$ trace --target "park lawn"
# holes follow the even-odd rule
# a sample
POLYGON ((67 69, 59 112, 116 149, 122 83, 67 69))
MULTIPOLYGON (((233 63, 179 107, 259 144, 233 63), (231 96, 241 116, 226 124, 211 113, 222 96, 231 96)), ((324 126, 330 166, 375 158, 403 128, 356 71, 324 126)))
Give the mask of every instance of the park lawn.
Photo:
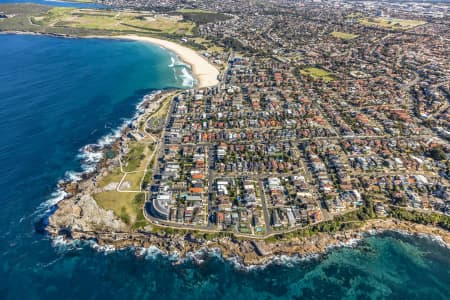
POLYGON ((46 13, 46 15, 41 16, 37 16, 36 15, 35 20, 39 21, 39 25, 49 26, 53 26, 55 23, 60 22, 69 15, 75 10, 74 8, 60 7, 56 7, 51 9, 46 13))
POLYGON ((142 171, 138 171, 140 172, 130 173, 126 174, 126 175, 123 182, 125 182, 126 181, 130 183, 130 187, 128 188, 119 188, 122 190, 136 191, 140 190, 141 186, 141 181, 144 175, 144 172, 142 171))
POLYGON ((363 14, 359 12, 356 12, 352 13, 346 16, 346 18, 359 18, 363 16, 363 14))
POLYGON ((155 112, 154 116, 157 118, 161 119, 165 118, 168 112, 169 106, 170 101, 169 101, 166 99, 161 105, 159 109, 155 112))
POLYGON ((209 14, 207 13, 211 14, 216 13, 216 12, 208 10, 196 9, 191 9, 183 8, 185 9, 180 9, 175 12, 182 13, 193 13, 200 14, 202 13, 209 14))
POLYGON ((117 168, 112 171, 112 172, 105 176, 101 177, 98 183, 99 187, 103 188, 109 184, 114 182, 118 184, 123 176, 122 171, 121 173, 120 168, 117 168))
POLYGON ((208 49, 205 51, 207 51, 211 53, 222 53, 224 52, 224 48, 220 46, 216 45, 212 42, 200 37, 198 37, 193 39, 195 42, 196 43, 201 45, 208 49))
POLYGON ((129 152, 122 158, 123 170, 126 172, 131 172, 138 171, 141 165, 145 158, 145 145, 142 143, 134 142, 130 142, 128 146, 129 146, 129 152))
POLYGON ((390 29, 397 29, 406 30, 411 29, 418 26, 426 24, 427 22, 419 20, 400 19, 394 18, 388 18, 379 17, 375 18, 361 18, 359 21, 362 25, 378 27, 390 29))
POLYGON ((167 115, 169 107, 169 104, 173 97, 174 97, 175 93, 170 93, 166 95, 165 95, 163 100, 161 102, 157 110, 150 114, 146 120, 140 124, 140 129, 141 131, 145 131, 145 129, 146 125, 149 120, 153 120, 155 127, 159 122, 163 122, 163 118, 167 115))
POLYGON ((335 79, 331 73, 325 70, 318 68, 313 67, 309 67, 301 70, 300 73, 304 75, 310 76, 315 79, 321 79, 328 82, 331 81, 335 80, 335 79))
POLYGON ((107 191, 94 194, 93 196, 99 206, 107 210, 111 210, 125 222, 129 225, 133 224, 135 220, 137 215, 135 206, 133 201, 135 197, 138 193, 122 193, 114 191, 107 191))
POLYGON ((352 34, 350 33, 335 31, 334 31, 330 34, 334 37, 346 40, 349 40, 357 38, 359 35, 352 34))
POLYGON ((168 94, 163 101, 162 101, 160 106, 157 111, 153 114, 151 115, 157 118, 165 118, 168 112, 172 98, 174 97, 174 93, 170 93, 172 94, 168 94))
POLYGON ((133 31, 137 33, 177 34, 192 35, 192 31, 195 25, 191 22, 180 21, 174 17, 164 16, 159 16, 155 17, 152 15, 135 12, 117 12, 88 9, 60 8, 52 8, 43 19, 43 25, 56 27, 60 26, 83 29, 89 29, 115 31, 119 32, 124 31, 128 32, 133 31))
POLYGON ((198 25, 201 24, 205 24, 211 22, 223 21, 231 18, 230 17, 230 16, 215 11, 198 9, 181 9, 174 12, 181 15, 182 15, 184 21, 189 21, 193 22, 198 25))
POLYGON ((128 146, 130 150, 129 150, 128 154, 123 157, 122 161, 123 165, 123 169, 125 172, 144 171, 147 167, 147 162, 153 151, 152 152, 148 144, 154 141, 145 139, 139 142, 130 142, 128 146))
POLYGON ((143 207, 145 200, 145 193, 130 193, 108 192, 101 192, 93 195, 93 196, 99 206, 107 210, 111 210, 118 216, 127 224, 134 228, 138 228, 146 226, 148 223, 145 218, 143 214, 143 207))

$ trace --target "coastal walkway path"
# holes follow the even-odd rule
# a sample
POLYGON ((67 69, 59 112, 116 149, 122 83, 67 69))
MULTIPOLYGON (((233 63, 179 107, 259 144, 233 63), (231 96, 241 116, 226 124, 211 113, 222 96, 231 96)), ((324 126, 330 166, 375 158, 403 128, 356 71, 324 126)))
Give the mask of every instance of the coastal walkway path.
MULTIPOLYGON (((263 235, 254 235, 244 234, 232 231, 224 231, 203 226, 192 226, 184 224, 176 223, 171 223, 160 220, 155 218, 148 214, 144 208, 144 215, 146 219, 150 222, 151 226, 174 229, 177 230, 184 230, 194 232, 209 233, 216 234, 229 235, 237 238, 241 238, 253 240, 264 240, 278 235, 287 234, 298 231, 307 229, 319 224, 329 221, 331 219, 325 219, 321 221, 303 226, 295 226, 291 228, 286 230, 276 231, 272 231, 263 235)), ((365 222, 358 220, 353 220, 349 221, 341 222, 338 224, 355 224, 365 222)), ((337 216, 345 213, 344 212, 336 215, 337 216)))
MULTIPOLYGON (((135 132, 151 139, 152 142, 156 145, 145 163, 145 170, 132 171, 128 172, 124 170, 121 156, 119 156, 119 160, 120 170, 123 175, 119 183, 116 188, 116 192, 125 193, 138 193, 143 192, 142 189, 143 182, 147 173, 152 170, 149 170, 149 166, 152 161, 159 150, 159 139, 155 138, 153 134, 147 132, 144 127, 143 131, 139 128, 135 130, 135 132), (126 177, 131 174, 135 174, 137 173, 142 173, 142 174, 139 186, 139 190, 124 190, 120 188, 124 182, 126 177)), ((159 109, 164 105, 163 102, 167 97, 173 96, 170 94, 165 97, 161 98, 158 102, 158 109, 153 109, 154 111, 145 117, 144 123, 146 127, 147 122, 153 115, 158 113, 159 109)))

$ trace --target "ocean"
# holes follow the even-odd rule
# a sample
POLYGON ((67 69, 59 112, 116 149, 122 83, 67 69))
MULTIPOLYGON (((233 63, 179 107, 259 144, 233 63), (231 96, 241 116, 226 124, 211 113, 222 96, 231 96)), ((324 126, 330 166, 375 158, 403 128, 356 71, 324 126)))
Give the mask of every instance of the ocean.
POLYGON ((135 114, 136 106, 144 96, 161 89, 190 87, 193 79, 180 70, 173 55, 159 47, 132 41, 89 39, 68 39, 40 36, 16 35, 0 35, 0 299, 248 299, 450 299, 450 249, 430 238, 408 236, 392 233, 370 236, 351 247, 335 248, 325 255, 302 258, 281 257, 264 267, 243 267, 232 261, 224 261, 216 253, 196 254, 196 258, 174 265, 175 258, 162 255, 157 249, 150 248, 136 256, 136 250, 106 251, 85 243, 66 244, 53 242, 40 229, 41 218, 58 198, 57 181, 83 171, 81 148, 85 145, 104 140, 135 114))
POLYGON ((70 1, 50 0, 0 0, 0 4, 6 4, 6 3, 10 4, 15 3, 32 3, 51 6, 69 7, 84 8, 103 8, 104 6, 100 4, 94 3, 71 2, 70 1))

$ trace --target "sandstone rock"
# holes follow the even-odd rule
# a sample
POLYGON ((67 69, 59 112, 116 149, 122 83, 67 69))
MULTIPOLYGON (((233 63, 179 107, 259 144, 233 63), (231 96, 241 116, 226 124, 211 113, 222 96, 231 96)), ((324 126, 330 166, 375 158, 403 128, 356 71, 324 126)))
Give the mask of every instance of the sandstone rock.
POLYGON ((92 197, 84 194, 78 201, 73 198, 63 200, 58 203, 58 208, 55 212, 49 219, 49 231, 57 234, 61 228, 67 231, 84 231, 88 232, 97 230, 114 232, 115 231, 128 231, 128 226, 121 220, 115 216, 113 212, 100 208, 92 197))

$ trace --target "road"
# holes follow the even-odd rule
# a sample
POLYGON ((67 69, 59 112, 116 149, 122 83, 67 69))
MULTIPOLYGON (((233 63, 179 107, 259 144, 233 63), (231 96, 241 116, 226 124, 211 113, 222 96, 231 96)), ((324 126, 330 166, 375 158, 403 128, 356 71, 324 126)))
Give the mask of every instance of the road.
POLYGON ((258 180, 260 192, 260 195, 263 209, 265 225, 266 225, 266 235, 270 235, 272 232, 272 228, 270 225, 270 218, 267 206, 264 189, 263 182, 262 180, 258 180))

